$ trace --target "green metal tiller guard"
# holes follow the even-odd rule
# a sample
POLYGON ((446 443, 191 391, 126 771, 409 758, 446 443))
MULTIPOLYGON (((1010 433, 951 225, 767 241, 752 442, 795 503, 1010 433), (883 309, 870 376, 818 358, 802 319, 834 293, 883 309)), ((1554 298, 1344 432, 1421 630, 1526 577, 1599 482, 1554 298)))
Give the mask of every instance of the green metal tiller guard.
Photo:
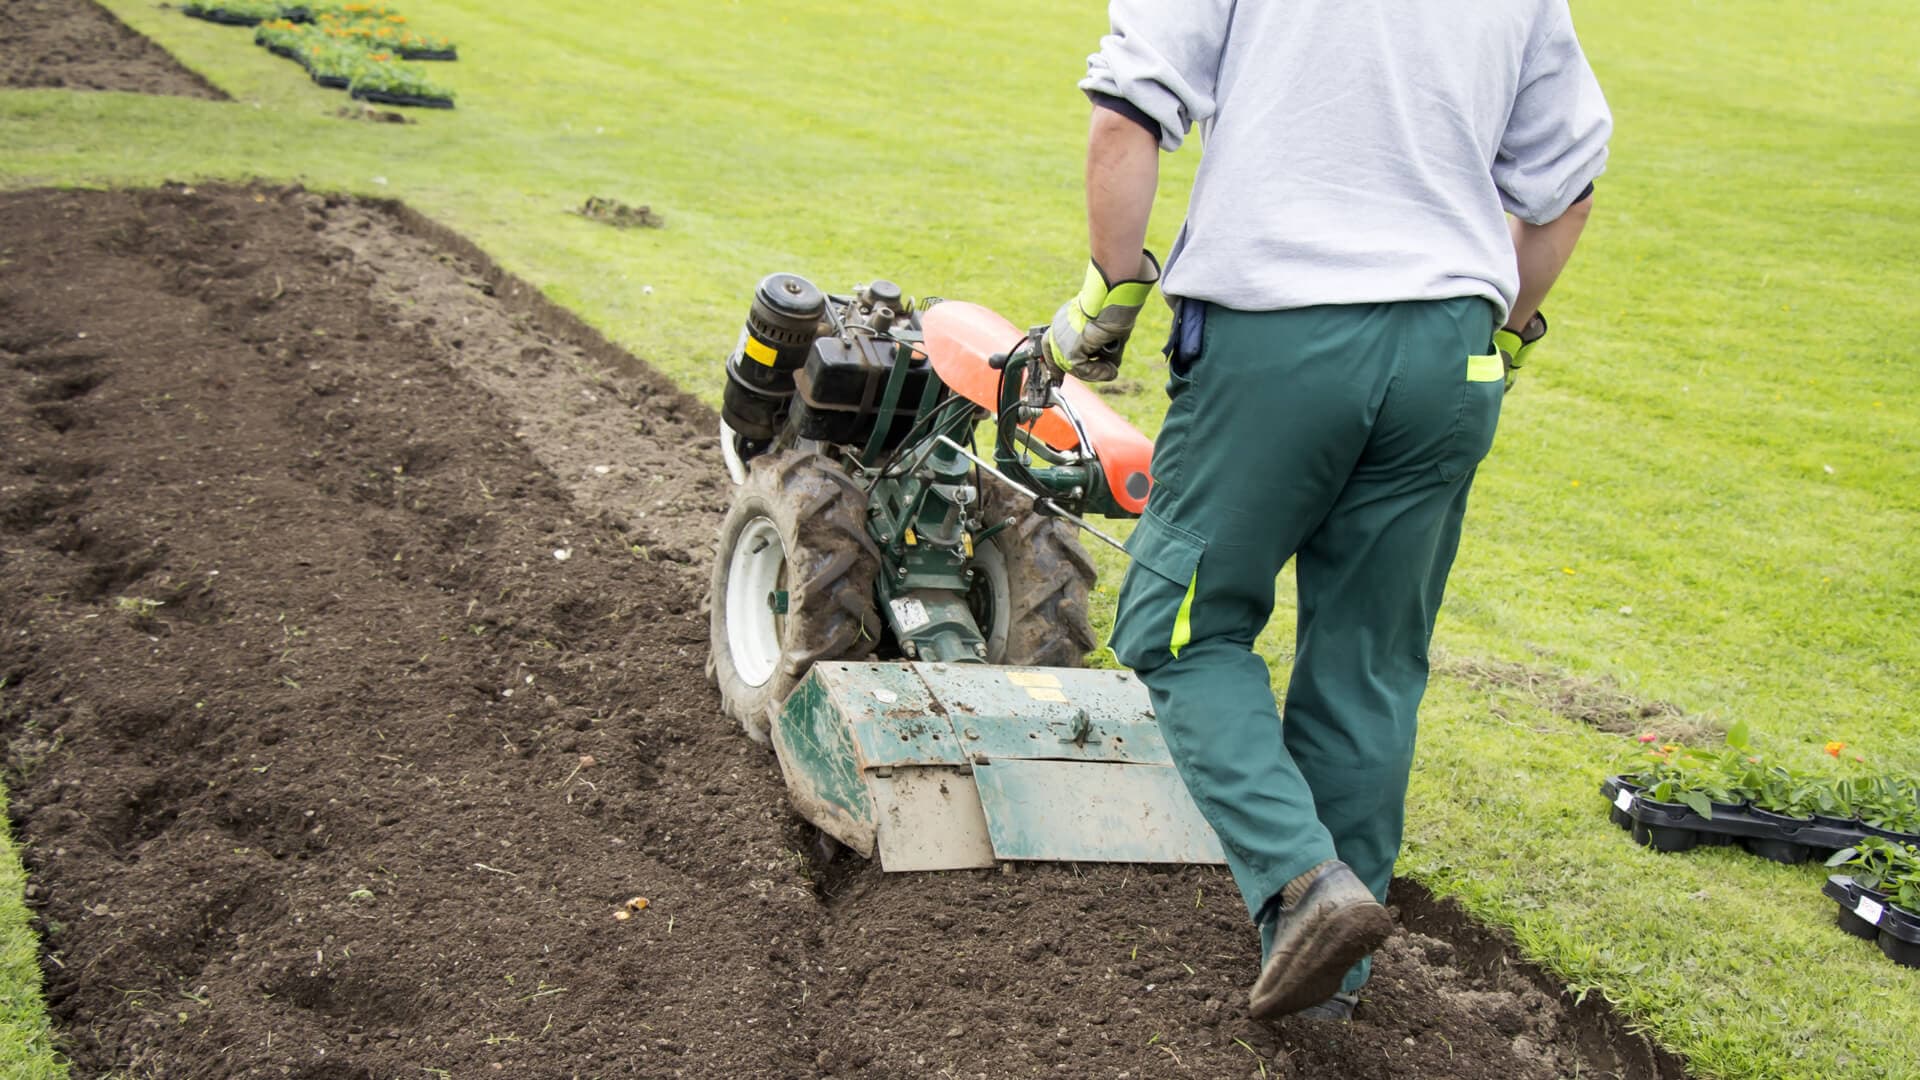
POLYGON ((1000 668, 987 665, 823 662, 814 665, 774 725, 773 739, 792 800, 803 816, 864 857, 878 855, 886 871, 952 869, 1026 860, 1224 863, 1218 840, 1193 803, 1170 760, 1144 688, 1130 672, 1055 668, 1000 668))

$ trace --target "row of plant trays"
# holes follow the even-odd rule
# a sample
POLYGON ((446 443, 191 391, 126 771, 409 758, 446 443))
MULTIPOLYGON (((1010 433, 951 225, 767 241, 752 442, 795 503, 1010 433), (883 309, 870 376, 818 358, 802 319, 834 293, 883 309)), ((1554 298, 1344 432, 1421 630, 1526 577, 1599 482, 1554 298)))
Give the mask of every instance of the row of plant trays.
MULTIPOLYGON (((397 48, 392 51, 401 59, 407 61, 453 61, 458 59, 457 51, 452 49, 442 50, 411 50, 404 48, 397 48)), ((305 64, 297 51, 285 45, 266 44, 264 46, 271 54, 305 64)))
POLYGON ((284 22, 264 24, 255 32, 255 42, 273 54, 299 63, 315 83, 323 88, 348 90, 355 99, 388 105, 450 109, 454 107, 453 99, 436 84, 394 60, 390 51, 366 52, 354 45, 336 42, 309 41, 303 50, 301 38, 287 36, 284 22))
POLYGON ((363 86, 354 86, 352 77, 317 72, 298 55, 290 51, 273 48, 273 52, 301 64, 308 72, 313 82, 325 89, 348 90, 350 97, 372 103, 398 106, 449 109, 455 108, 453 98, 444 96, 403 93, 363 86))
POLYGON ((1871 836, 1920 846, 1920 836, 1878 829, 1855 820, 1826 817, 1794 818, 1748 804, 1711 803, 1712 816, 1704 815, 1684 803, 1655 801, 1642 788, 1617 775, 1604 781, 1600 789, 1611 804, 1610 817, 1614 824, 1631 832, 1636 842, 1663 852, 1680 852, 1699 846, 1741 846, 1755 855, 1785 864, 1802 864, 1818 854, 1848 848, 1871 836))
POLYGON ((1884 955, 1904 967, 1920 968, 1920 915, 1892 903, 1886 895, 1864 886, 1848 875, 1830 875, 1821 891, 1839 906, 1837 922, 1840 929, 1853 936, 1876 943, 1884 955))
POLYGON ((350 91, 350 97, 372 103, 396 106, 447 109, 451 109, 455 107, 452 99, 446 97, 414 95, 361 87, 352 87, 350 91))
POLYGON ((309 7, 282 5, 268 2, 250 3, 199 3, 190 1, 181 8, 187 16, 222 25, 239 26, 254 26, 264 21, 276 19, 284 19, 295 22, 309 22, 314 16, 309 7))
MULTIPOLYGON (((324 21, 309 8, 277 6, 269 3, 228 5, 189 3, 183 9, 188 16, 223 25, 255 27, 282 22, 312 25, 324 21)), ((409 61, 453 62, 459 59, 458 49, 443 36, 436 38, 409 32, 396 41, 382 40, 369 43, 409 61), (408 36, 416 39, 417 44, 409 45, 405 40, 408 36)), ((267 45, 270 51, 291 59, 299 59, 292 51, 281 45, 267 45)))

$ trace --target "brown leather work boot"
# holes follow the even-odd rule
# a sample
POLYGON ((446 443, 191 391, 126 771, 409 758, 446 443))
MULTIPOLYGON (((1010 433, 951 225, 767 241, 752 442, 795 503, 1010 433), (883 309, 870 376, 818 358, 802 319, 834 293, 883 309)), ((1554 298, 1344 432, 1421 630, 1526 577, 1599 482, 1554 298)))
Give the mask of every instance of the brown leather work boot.
POLYGON ((1329 1000, 1340 988, 1346 972, 1385 942, 1392 930, 1391 917, 1345 863, 1329 859, 1288 884, 1282 895, 1282 902, 1269 918, 1272 943, 1262 970, 1250 994, 1250 1014, 1258 1020, 1294 1014, 1329 1000))

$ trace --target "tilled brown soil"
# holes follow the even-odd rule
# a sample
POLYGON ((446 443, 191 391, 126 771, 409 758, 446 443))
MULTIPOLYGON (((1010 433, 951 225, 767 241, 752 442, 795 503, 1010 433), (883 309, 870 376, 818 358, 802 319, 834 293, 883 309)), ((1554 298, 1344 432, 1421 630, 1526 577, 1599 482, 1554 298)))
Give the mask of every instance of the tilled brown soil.
POLYGON ((0 87, 42 87, 136 92, 226 100, 226 95, 176 61, 169 53, 129 28, 92 0, 0 0, 0 87))
POLYGON ((1353 1026, 1248 1022, 1243 1005, 1257 947, 1229 878, 1212 869, 1056 866, 933 875, 884 875, 845 858, 825 864, 786 805, 773 760, 726 722, 704 680, 699 584, 724 489, 706 411, 408 213, 287 191, 0 194, 0 701, 14 805, 44 940, 48 997, 77 1076, 262 1077, 1194 1076, 1520 1078, 1678 1075, 1672 1063, 1514 962, 1498 941, 1406 887, 1406 928, 1384 950, 1370 996, 1353 1026), (650 903, 624 922, 613 913, 636 895, 650 903))

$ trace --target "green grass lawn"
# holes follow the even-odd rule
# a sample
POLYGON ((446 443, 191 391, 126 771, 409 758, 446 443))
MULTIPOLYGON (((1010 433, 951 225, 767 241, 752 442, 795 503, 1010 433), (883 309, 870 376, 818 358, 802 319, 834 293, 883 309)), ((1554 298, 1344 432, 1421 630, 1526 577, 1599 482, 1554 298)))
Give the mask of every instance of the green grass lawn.
MULTIPOLYGON (((1920 482, 1920 344, 1920 27, 1907 0, 1701 0, 1691 3, 1580 5, 1581 33, 1614 107, 1619 131, 1588 239, 1551 303, 1556 333, 1507 403, 1500 440, 1482 473, 1439 639, 1448 654, 1600 678, 1715 720, 1747 719, 1772 749, 1813 762, 1828 739, 1842 739, 1891 769, 1920 772, 1920 633, 1920 482)), ((258 177, 402 199, 453 227, 710 402, 755 280, 791 268, 833 287, 887 275, 914 292, 975 299, 1037 323, 1076 285, 1085 256, 1079 176, 1087 107, 1073 84, 1105 24, 1101 4, 866 5, 857 20, 839 3, 402 0, 416 24, 457 37, 463 60, 438 70, 460 91, 460 109, 404 127, 332 119, 345 95, 320 90, 237 31, 199 23, 141 0, 105 4, 235 96, 232 104, 58 91, 0 91, 0 186, 258 177), (618 233, 566 213, 593 193, 653 205, 668 227, 618 233)), ((1441 677, 1429 693, 1404 871, 1514 931, 1530 956, 1619 1005, 1705 1077, 1920 1077, 1920 977, 1837 932, 1815 868, 1782 868, 1725 850, 1657 857, 1609 827, 1595 786, 1622 743, 1554 714, 1536 694, 1441 677)), ((22 1014, 0 1072, 46 1061, 23 937, 0 973, 0 1023, 22 1014)), ((1139 349, 1115 401, 1150 430, 1158 423, 1161 364, 1139 349)), ((1198 155, 1168 158, 1152 244, 1168 247, 1198 155)), ((0 869, 0 951, 21 926, 18 885, 0 869)), ((1291 634, 1284 617, 1269 639, 1281 683, 1291 634)), ((1140 336, 1158 340, 1166 317, 1155 309, 1140 336)))

